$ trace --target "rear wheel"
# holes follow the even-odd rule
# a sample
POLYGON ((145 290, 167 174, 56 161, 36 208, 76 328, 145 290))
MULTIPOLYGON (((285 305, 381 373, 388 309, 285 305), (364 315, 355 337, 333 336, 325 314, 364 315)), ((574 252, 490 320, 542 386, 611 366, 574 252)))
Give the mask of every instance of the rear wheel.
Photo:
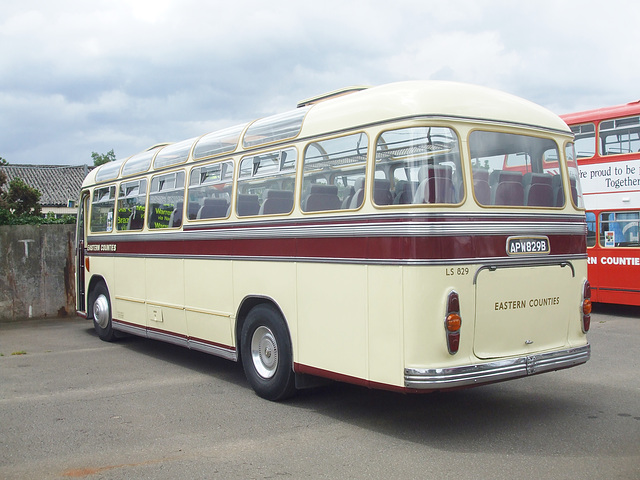
POLYGON ((110 342, 116 338, 116 334, 112 327, 112 319, 110 299, 108 290, 104 283, 99 282, 93 290, 91 296, 91 303, 94 328, 100 339, 110 342))
POLYGON ((270 400, 281 400, 291 396, 295 393, 295 378, 293 370, 293 363, 291 343, 287 327, 280 313, 270 305, 263 304, 255 307, 249 312, 242 328, 240 341, 241 357, 245 374, 251 386, 260 397, 270 400))

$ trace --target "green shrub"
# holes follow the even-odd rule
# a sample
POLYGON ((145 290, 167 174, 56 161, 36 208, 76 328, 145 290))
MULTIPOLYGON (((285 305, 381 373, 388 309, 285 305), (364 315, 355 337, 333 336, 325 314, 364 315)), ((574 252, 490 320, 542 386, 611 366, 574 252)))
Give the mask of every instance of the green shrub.
POLYGON ((57 219, 54 214, 50 212, 45 216, 26 214, 20 214, 18 215, 8 209, 0 208, 0 225, 27 225, 50 224, 74 224, 76 221, 76 217, 72 215, 64 215, 57 219))

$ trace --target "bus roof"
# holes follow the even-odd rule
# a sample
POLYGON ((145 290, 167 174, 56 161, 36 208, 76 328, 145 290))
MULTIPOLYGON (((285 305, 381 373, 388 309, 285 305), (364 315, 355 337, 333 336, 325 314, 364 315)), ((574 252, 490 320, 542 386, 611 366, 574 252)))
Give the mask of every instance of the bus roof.
POLYGON ((558 116, 545 108, 516 96, 489 88, 463 83, 439 81, 409 81, 388 84, 370 88, 314 105, 308 113, 304 123, 301 135, 306 136, 349 128, 358 125, 364 125, 397 118, 410 117, 444 117, 493 121, 538 127, 571 133, 567 127, 558 116))
POLYGON ((566 123, 570 125, 604 120, 623 117, 632 115, 636 115, 640 113, 640 99, 626 104, 606 107, 578 112, 560 115, 561 117, 566 123))
MULTIPOLYGON (((571 135, 571 131, 560 117, 545 108, 516 96, 489 88, 463 83, 439 81, 406 81, 368 88, 359 87, 342 90, 305 101, 306 116, 301 108, 299 116, 301 123, 299 133, 285 140, 330 134, 387 121, 414 118, 444 118, 505 123, 550 130, 571 135)), ((121 177, 120 168, 132 156, 101 166, 91 171, 84 184, 93 184, 102 177, 104 181, 121 177)), ((268 117, 251 123, 244 135, 259 123, 270 122, 268 117)), ((294 111, 272 117, 289 118, 294 111)), ((238 150, 235 148, 225 153, 230 154, 238 150)))

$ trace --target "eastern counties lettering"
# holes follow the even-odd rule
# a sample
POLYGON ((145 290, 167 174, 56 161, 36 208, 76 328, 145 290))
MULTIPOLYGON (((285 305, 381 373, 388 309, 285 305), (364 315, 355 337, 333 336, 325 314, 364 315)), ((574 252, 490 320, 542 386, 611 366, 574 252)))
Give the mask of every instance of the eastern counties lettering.
POLYGON ((496 311, 505 310, 511 310, 540 307, 560 305, 560 297, 548 297, 546 298, 534 298, 527 300, 512 300, 500 302, 495 302, 494 308, 496 311))

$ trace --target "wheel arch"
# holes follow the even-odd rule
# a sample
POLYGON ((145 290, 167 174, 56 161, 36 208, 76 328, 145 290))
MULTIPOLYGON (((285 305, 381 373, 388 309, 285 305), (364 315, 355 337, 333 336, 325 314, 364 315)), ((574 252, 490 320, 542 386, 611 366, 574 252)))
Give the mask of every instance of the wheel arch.
POLYGON ((111 292, 109 288, 105 279, 100 275, 93 275, 91 278, 87 287, 87 308, 86 306, 87 312, 87 319, 93 319, 93 309, 92 294, 96 287, 101 283, 105 285, 105 287, 111 296, 111 292))
POLYGON ((293 359, 293 343, 289 323, 280 306, 273 298, 265 296, 253 295, 248 295, 240 303, 236 316, 235 329, 234 336, 236 344, 237 361, 241 363, 241 354, 240 349, 242 328, 250 311, 257 306, 263 304, 272 306, 280 315, 284 321, 286 326, 290 344, 292 349, 291 354, 293 359))

